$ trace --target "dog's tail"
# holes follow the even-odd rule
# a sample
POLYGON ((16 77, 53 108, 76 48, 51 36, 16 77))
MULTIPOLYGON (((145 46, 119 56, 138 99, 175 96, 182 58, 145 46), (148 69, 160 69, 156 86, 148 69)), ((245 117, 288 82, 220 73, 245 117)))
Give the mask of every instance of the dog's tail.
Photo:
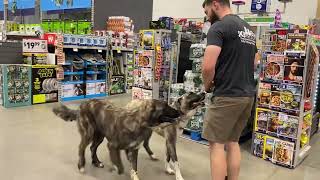
POLYGON ((78 119, 79 111, 80 110, 74 110, 70 109, 66 106, 62 104, 60 104, 60 105, 53 108, 53 113, 57 116, 66 121, 76 121, 78 119))

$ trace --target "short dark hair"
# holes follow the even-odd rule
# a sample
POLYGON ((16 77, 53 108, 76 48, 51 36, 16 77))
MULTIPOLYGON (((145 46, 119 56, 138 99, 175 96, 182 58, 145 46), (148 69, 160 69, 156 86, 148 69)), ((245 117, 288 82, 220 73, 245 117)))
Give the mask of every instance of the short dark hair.
POLYGON ((202 5, 203 7, 203 9, 206 5, 210 5, 213 1, 215 1, 221 4, 222 5, 230 7, 230 0, 205 0, 202 5))

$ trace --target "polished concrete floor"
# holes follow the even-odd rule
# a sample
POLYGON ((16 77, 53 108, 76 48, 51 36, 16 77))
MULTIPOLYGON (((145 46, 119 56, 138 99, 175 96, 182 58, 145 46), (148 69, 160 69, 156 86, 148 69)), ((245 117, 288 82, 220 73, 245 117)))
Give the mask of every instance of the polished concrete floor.
MULTIPOLYGON (((76 124, 72 122, 67 123, 57 118, 52 114, 51 109, 55 104, 48 104, 11 109, 0 109, 0 180, 38 180, 42 179, 55 180, 63 179, 70 180, 129 180, 129 166, 125 158, 123 158, 126 167, 126 171, 125 175, 121 176, 109 172, 110 165, 105 142, 99 149, 99 156, 106 166, 104 169, 97 169, 92 167, 90 163, 87 163, 86 170, 86 174, 79 174, 77 168, 77 150, 79 139, 76 124)), ((240 180, 316 180, 320 180, 320 137, 318 142, 313 142, 312 153, 303 163, 303 164, 294 170, 285 169, 271 164, 255 157, 249 153, 250 143, 244 144, 242 153, 243 157, 240 180)), ((206 146, 200 145, 186 140, 180 139, 177 146, 183 175, 186 180, 210 180, 208 150, 206 146)), ((164 140, 155 134, 152 139, 151 147, 159 158, 160 156, 160 161, 156 162, 150 161, 146 153, 142 150, 139 157, 139 174, 141 180, 175 180, 174 176, 169 176, 164 173, 164 140)), ((125 96, 117 96, 110 99, 121 105, 125 104, 129 98, 125 96)), ((89 150, 86 151, 87 162, 91 162, 90 158, 89 150)), ((71 106, 77 106, 77 103, 66 103, 71 106)))

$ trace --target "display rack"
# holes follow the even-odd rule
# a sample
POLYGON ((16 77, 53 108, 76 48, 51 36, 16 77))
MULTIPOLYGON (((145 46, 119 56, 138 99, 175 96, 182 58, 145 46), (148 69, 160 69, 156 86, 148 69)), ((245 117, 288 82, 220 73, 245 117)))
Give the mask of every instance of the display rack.
POLYGON ((2 79, 2 83, 4 83, 0 85, 3 87, 3 103, 4 107, 8 108, 15 107, 26 106, 31 105, 32 101, 31 94, 31 66, 29 65, 16 65, 11 64, 13 65, 1 65, 0 67, 2 72, 2 76, 0 79, 2 79))
POLYGON ((136 66, 134 72, 134 86, 132 89, 133 99, 158 99, 168 101, 169 90, 172 82, 174 72, 173 74, 172 61, 174 60, 173 53, 173 47, 171 41, 171 30, 140 30, 140 45, 142 49, 135 52, 135 64, 136 66))
POLYGON ((291 168, 297 167, 309 153, 311 148, 310 143, 310 137, 313 114, 314 94, 318 72, 319 56, 318 50, 312 41, 308 40, 307 30, 297 29, 270 29, 263 36, 263 50, 262 66, 258 91, 257 105, 252 150, 253 154, 275 164, 291 168))

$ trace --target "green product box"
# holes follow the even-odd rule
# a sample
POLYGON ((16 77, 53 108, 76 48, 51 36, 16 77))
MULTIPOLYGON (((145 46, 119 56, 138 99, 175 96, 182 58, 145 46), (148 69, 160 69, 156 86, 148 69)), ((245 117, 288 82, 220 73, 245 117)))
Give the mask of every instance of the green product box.
POLYGON ((53 32, 57 33, 61 33, 63 31, 61 27, 61 22, 59 21, 54 21, 53 24, 53 32))
POLYGON ((78 34, 84 35, 89 34, 91 34, 91 22, 85 21, 78 21, 78 34))
POLYGON ((49 22, 48 21, 44 21, 41 23, 41 27, 45 33, 49 32, 49 22))
POLYGON ((65 21, 64 24, 64 33, 67 34, 77 34, 78 29, 77 27, 77 23, 74 21, 65 21))

